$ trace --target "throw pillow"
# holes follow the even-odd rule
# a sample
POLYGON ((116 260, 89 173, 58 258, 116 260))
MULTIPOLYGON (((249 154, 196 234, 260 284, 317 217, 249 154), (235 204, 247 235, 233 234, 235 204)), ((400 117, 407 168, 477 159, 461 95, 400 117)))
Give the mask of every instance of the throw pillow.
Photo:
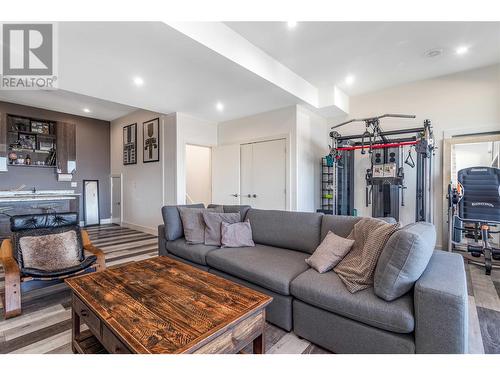
POLYGON ((400 297, 412 289, 415 283, 424 272, 433 253, 436 241, 436 231, 434 225, 424 222, 419 222, 410 224, 397 231, 390 237, 381 254, 375 271, 374 280, 374 290, 376 295, 387 301, 392 301, 400 297))
POLYGON ((255 244, 252 238, 252 231, 250 221, 246 220, 245 222, 240 222, 231 224, 223 222, 221 224, 221 241, 222 247, 254 247, 255 244))
POLYGON ((58 233, 38 236, 24 236, 19 239, 19 245, 22 255, 24 268, 30 268, 47 271, 55 271, 71 267, 80 264, 80 251, 76 232, 73 230, 58 233))
POLYGON ((203 219, 202 212, 220 212, 221 208, 213 208, 211 209, 199 208, 179 207, 178 209, 180 214, 183 227, 184 235, 185 239, 188 244, 203 244, 204 242, 205 223, 203 219))
POLYGON ((314 252, 312 256, 306 259, 306 263, 320 273, 323 273, 329 271, 339 263, 349 251, 354 243, 354 240, 347 238, 341 237, 329 231, 325 238, 314 252))
POLYGON ((203 212, 202 214, 205 225, 204 240, 205 245, 221 246, 221 224, 224 222, 230 224, 237 223, 241 221, 241 217, 240 213, 227 213, 207 212, 203 212))
POLYGON ((373 276, 378 259, 388 239, 399 228, 399 223, 395 223, 389 224, 382 220, 374 218, 364 218, 356 223, 348 238, 355 241, 351 250, 334 269, 349 291, 352 293, 365 289, 373 285, 373 276))

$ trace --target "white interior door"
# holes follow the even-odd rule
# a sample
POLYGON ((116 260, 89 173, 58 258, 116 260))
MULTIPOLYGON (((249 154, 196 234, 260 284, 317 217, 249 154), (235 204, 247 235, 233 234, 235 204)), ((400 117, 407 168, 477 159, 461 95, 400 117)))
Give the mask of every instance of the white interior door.
POLYGON ((241 196, 240 200, 242 205, 251 205, 254 203, 252 199, 252 194, 254 194, 253 171, 253 144, 242 144, 240 150, 240 184, 241 188, 240 192, 241 196))
POLYGON ((278 140, 268 141, 242 145, 241 148, 241 200, 242 204, 248 204, 255 208, 267 209, 286 210, 286 142, 284 138, 278 140))
POLYGON ((224 204, 229 205, 236 204, 240 204, 239 191, 240 193, 240 147, 239 143, 234 145, 220 146, 212 148, 212 202, 216 204, 224 204))

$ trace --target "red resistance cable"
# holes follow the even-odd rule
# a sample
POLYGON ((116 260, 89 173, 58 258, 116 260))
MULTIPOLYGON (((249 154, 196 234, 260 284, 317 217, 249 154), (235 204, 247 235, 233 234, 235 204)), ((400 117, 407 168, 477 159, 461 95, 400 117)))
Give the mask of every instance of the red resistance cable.
MULTIPOLYGON (((414 145, 420 142, 421 141, 407 141, 409 142, 392 143, 382 144, 378 144, 372 145, 371 149, 376 149, 389 148, 405 146, 410 145, 414 145)), ((365 145, 365 146, 358 145, 360 146, 354 146, 340 147, 335 150, 340 151, 350 151, 364 148, 365 149, 369 149, 369 146, 365 145)))

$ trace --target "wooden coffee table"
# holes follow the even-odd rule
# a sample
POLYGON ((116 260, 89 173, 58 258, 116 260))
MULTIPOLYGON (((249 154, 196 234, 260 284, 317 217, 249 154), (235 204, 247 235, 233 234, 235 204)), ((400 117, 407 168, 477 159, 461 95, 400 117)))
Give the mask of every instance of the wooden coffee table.
POLYGON ((75 353, 237 353, 252 342, 254 353, 264 353, 265 307, 272 301, 271 297, 164 256, 149 259, 106 270, 72 278, 65 280, 73 291, 72 302, 72 348, 75 353), (89 328, 82 332, 80 327, 83 323, 89 328))

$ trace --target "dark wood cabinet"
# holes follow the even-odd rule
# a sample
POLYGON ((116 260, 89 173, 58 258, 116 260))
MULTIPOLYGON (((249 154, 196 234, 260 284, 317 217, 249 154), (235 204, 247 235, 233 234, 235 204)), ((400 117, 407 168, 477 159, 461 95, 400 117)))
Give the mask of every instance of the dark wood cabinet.
POLYGON ((76 125, 74 124, 62 122, 57 122, 56 127, 56 133, 57 137, 56 144, 57 173, 66 174, 74 173, 76 170, 76 125))

